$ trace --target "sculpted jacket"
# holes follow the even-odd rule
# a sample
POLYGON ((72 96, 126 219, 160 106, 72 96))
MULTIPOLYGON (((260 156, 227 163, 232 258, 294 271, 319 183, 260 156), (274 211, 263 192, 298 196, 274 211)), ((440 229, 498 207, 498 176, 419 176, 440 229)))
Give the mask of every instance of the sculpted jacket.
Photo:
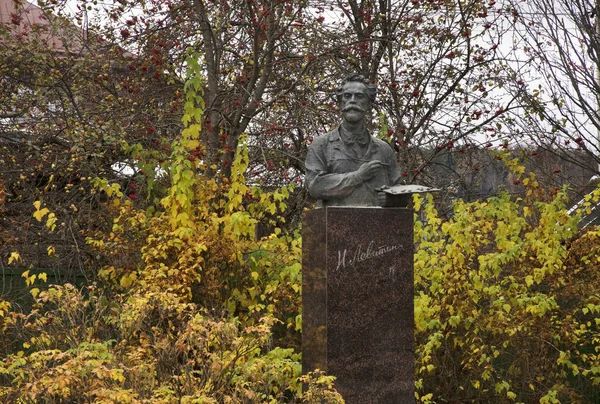
POLYGON ((312 197, 321 201, 321 206, 378 206, 378 199, 376 189, 386 185, 390 186, 399 183, 401 179, 401 172, 396 160, 396 156, 390 145, 379 139, 370 136, 369 144, 365 156, 359 159, 355 155, 352 149, 344 144, 339 133, 339 127, 322 136, 317 137, 309 147, 306 160, 306 182, 309 193, 312 197), (376 159, 385 165, 375 176, 367 181, 363 181, 356 171, 362 164, 376 159))

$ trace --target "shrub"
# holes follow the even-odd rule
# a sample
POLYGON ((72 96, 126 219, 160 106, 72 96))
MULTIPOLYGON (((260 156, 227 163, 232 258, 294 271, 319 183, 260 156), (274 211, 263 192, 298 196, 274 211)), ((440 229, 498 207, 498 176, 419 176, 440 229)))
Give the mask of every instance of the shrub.
MULTIPOLYGON (((600 367, 600 296, 596 290, 600 280, 600 232, 596 228, 580 232, 577 226, 580 215, 569 215, 565 207, 567 199, 565 189, 548 196, 531 175, 523 181, 527 188, 526 198, 515 198, 505 193, 489 199, 470 203, 456 201, 452 218, 446 221, 439 219, 431 200, 416 199, 416 207, 424 219, 415 223, 415 324, 417 367, 417 391, 420 402, 594 402, 599 399, 600 367)), ((587 209, 599 199, 600 191, 596 190, 582 208, 587 209)), ((523 170, 514 162, 508 163, 523 176, 523 170)))

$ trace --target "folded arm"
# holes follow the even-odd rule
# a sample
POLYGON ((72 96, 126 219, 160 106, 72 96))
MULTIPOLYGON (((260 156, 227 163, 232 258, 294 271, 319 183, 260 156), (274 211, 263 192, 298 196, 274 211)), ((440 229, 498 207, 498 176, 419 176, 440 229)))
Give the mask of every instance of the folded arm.
POLYGON ((308 190, 311 196, 316 199, 325 200, 345 196, 349 194, 358 186, 363 182, 357 172, 341 173, 328 173, 326 160, 321 150, 315 150, 315 147, 310 147, 308 151, 306 162, 306 182, 308 190))
POLYGON ((313 148, 309 148, 306 161, 306 181, 308 190, 311 196, 317 199, 325 200, 347 196, 364 182, 375 176, 382 167, 382 163, 376 160, 370 161, 363 164, 355 171, 344 173, 328 173, 327 168, 327 163, 324 154, 321 150, 313 148))

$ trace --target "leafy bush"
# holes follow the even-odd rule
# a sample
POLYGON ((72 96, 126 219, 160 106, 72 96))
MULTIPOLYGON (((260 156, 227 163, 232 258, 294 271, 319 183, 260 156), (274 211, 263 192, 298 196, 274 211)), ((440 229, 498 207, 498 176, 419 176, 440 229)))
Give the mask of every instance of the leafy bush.
POLYGON ((192 56, 186 96, 185 128, 181 138, 172 143, 172 159, 162 167, 170 177, 170 186, 159 205, 143 211, 124 197, 119 187, 98 178, 93 182, 110 197, 106 205, 116 216, 110 234, 99 233, 87 241, 110 263, 100 271, 100 283, 81 291, 70 285, 42 287, 34 275, 25 274, 34 302, 32 310, 24 312, 13 310, 8 302, 0 301, 0 327, 10 342, 0 360, 0 396, 3 400, 27 402, 172 403, 341 402, 330 377, 318 372, 301 377, 299 346, 301 281, 300 268, 301 241, 298 232, 287 233, 278 228, 289 191, 288 186, 268 193, 247 185, 243 175, 249 162, 246 147, 240 147, 229 178, 204 176, 201 158, 190 158, 190 152, 201 147, 198 140, 202 111, 200 68, 192 56), (257 240, 255 228, 259 220, 270 222, 274 229, 269 236, 257 240))
MULTIPOLYGON (((452 219, 440 221, 430 198, 426 203, 418 198, 415 205, 425 221, 416 221, 415 290, 415 329, 417 352, 417 389, 420 402, 598 402, 600 377, 600 297, 597 286, 600 282, 600 230, 578 231, 578 214, 570 216, 564 206, 567 199, 565 189, 548 196, 531 175, 523 180, 528 190, 525 198, 514 198, 507 194, 472 203, 456 202, 452 219)), ((599 190, 588 196, 584 211, 599 200, 599 190)), ((522 168, 513 160, 509 164, 517 175, 525 176, 522 168)))
POLYGON ((61 286, 51 286, 37 296, 35 308, 27 315, 13 312, 3 316, 3 328, 6 334, 25 340, 22 350, 8 355, 0 361, 0 396, 4 401, 39 402, 92 402, 111 403, 140 402, 159 403, 174 402, 239 403, 303 401, 303 397, 331 397, 328 402, 334 402, 338 396, 331 388, 331 379, 320 375, 304 377, 310 388, 301 394, 299 355, 292 350, 272 346, 271 330, 275 317, 264 316, 253 326, 243 325, 238 318, 213 316, 194 303, 187 303, 181 297, 169 292, 143 293, 136 291, 119 296, 122 300, 110 301, 92 289, 85 295, 69 284, 61 286))

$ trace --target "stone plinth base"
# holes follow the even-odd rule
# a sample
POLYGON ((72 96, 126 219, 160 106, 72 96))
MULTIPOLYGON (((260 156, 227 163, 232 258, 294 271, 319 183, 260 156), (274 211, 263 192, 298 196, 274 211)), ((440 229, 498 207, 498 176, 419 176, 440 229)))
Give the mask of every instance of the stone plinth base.
POLYGON ((306 212, 303 224, 303 373, 319 368, 337 377, 336 387, 348 404, 387 403, 393 404, 414 403, 414 359, 413 336, 414 322, 413 299, 413 210, 404 208, 330 207, 306 212))

